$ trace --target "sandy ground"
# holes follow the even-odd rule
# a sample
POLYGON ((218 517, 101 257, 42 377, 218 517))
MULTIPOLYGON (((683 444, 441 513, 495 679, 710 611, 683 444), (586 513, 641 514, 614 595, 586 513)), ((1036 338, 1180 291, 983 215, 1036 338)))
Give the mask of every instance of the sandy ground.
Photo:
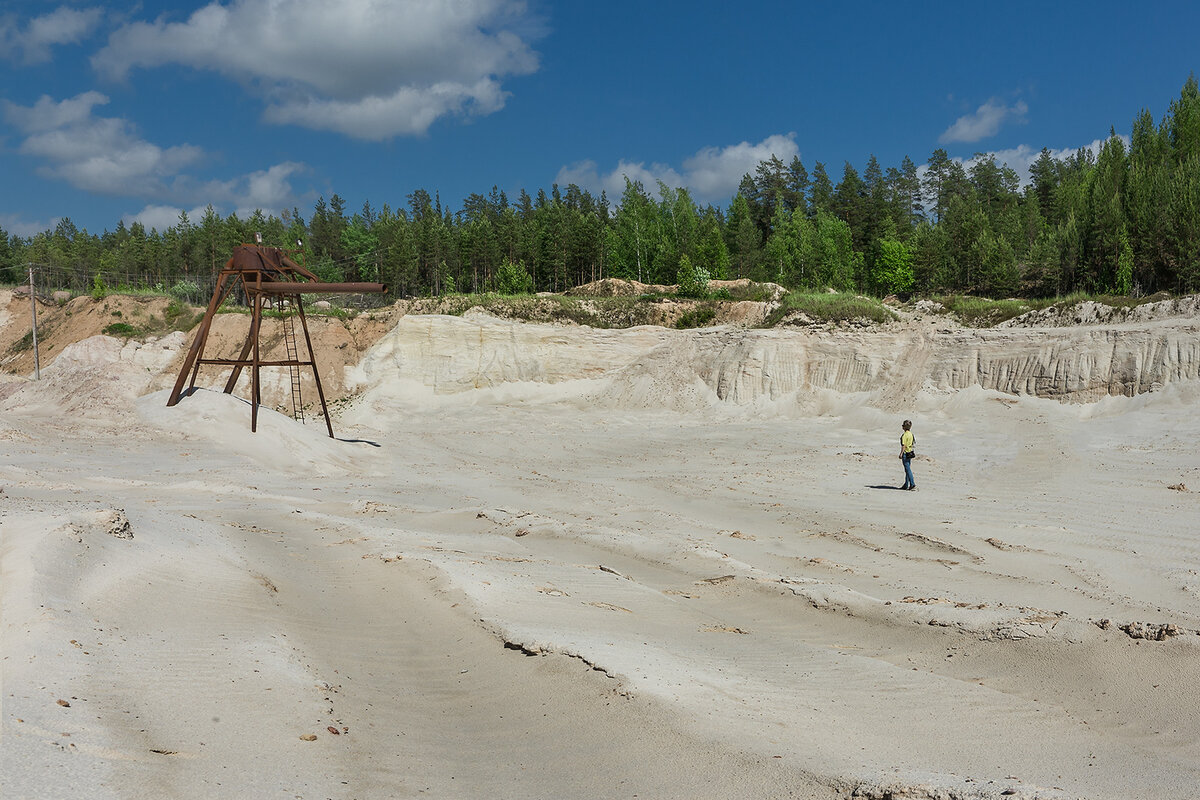
MULTIPOLYGON (((443 797, 1159 798, 1195 796, 1200 782, 1200 490, 1198 382, 1178 378, 1149 392, 1083 404, 928 383, 873 394, 849 389, 894 375, 889 342, 868 353, 863 337, 817 341, 803 333, 780 333, 745 349, 768 353, 770 374, 794 373, 781 354, 809 360, 807 387, 759 381, 757 398, 707 368, 706 334, 649 330, 606 332, 431 317, 400 324, 344 376, 356 397, 338 407, 337 438, 266 409, 253 436, 245 402, 204 389, 168 410, 164 397, 182 341, 139 348, 83 342, 38 384, 0 377, 0 557, 3 690, 0 797, 356 798, 443 797), (844 391, 814 385, 820 354, 841 344, 855 350, 844 391), (902 492, 897 442, 902 417, 915 420, 918 492, 902 492), (146 375, 136 391, 117 378, 146 375)), ((1171 334, 1194 347, 1194 326, 1171 334)))

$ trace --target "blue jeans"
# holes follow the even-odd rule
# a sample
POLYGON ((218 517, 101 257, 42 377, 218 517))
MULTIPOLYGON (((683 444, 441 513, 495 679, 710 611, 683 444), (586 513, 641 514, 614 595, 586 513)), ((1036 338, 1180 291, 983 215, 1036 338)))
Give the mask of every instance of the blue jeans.
POLYGON ((912 472, 911 465, 912 456, 906 453, 902 459, 906 478, 905 487, 915 486, 915 479, 912 472))

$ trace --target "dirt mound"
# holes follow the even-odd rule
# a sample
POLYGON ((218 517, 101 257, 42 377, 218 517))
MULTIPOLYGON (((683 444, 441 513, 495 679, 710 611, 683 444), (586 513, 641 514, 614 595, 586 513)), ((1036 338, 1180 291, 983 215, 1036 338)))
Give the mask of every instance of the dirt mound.
MULTIPOLYGON (((606 278, 567 290, 563 294, 570 296, 611 297, 633 297, 650 294, 676 294, 679 289, 678 285, 667 285, 647 284, 634 280, 615 278, 606 278)), ((733 280, 709 280, 708 289, 713 292, 725 290, 735 299, 743 299, 751 295, 756 295, 753 299, 766 302, 776 302, 789 291, 777 283, 765 282, 759 283, 746 278, 733 280)))
MULTIPOLYGON (((201 309, 172 307, 170 298, 111 295, 99 300, 83 295, 61 305, 38 300, 38 347, 42 377, 40 385, 22 379, 35 373, 28 298, 6 291, 0 295, 0 372, 23 377, 2 383, 0 408, 42 408, 47 413, 99 418, 125 408, 133 397, 173 385, 185 352, 193 340, 201 309), (170 332, 169 316, 174 323, 192 323, 186 332, 170 332)), ((363 353, 392 327, 404 310, 393 307, 348 317, 308 315, 308 327, 325 394, 331 400, 345 396, 345 368, 357 364, 363 353)), ((249 313, 219 313, 213 323, 205 351, 205 358, 236 358, 249 332, 249 313)), ((286 368, 264 368, 261 373, 264 404, 291 413, 290 374, 286 368)), ((281 319, 264 318, 260 339, 261 357, 265 361, 287 358, 281 319)), ((203 365, 199 373, 197 386, 223 388, 229 369, 203 365)), ((307 408, 320 407, 311 369, 301 368, 302 399, 307 408)), ((245 370, 234 392, 248 397, 249 371, 245 370)))
MULTIPOLYGON (((37 307, 38 329, 38 350, 41 368, 45 368, 69 345, 106 332, 115 332, 119 337, 126 338, 128 334, 143 333, 148 336, 161 336, 171 331, 171 325, 167 322, 170 297, 111 295, 99 300, 82 295, 61 305, 39 299, 37 307)), ((13 374, 26 375, 34 372, 34 353, 31 330, 31 316, 28 297, 9 292, 7 298, 0 296, 0 301, 7 313, 0 317, 0 370, 13 374)))
POLYGON ((638 281, 615 278, 605 278, 567 290, 564 294, 572 296, 621 297, 638 296, 646 294, 670 294, 678 291, 678 285, 659 285, 645 284, 638 281))
POLYGON ((1200 315, 1200 295, 1193 295, 1173 299, 1168 298, 1135 306, 1112 306, 1104 303, 1088 300, 1067 304, 1057 304, 1044 309, 1031 311, 997 325, 1002 328, 1055 327, 1072 327, 1082 325, 1107 325, 1129 323, 1143 323, 1176 318, 1193 318, 1200 315))
POLYGON ((178 358, 185 346, 184 333, 174 332, 162 338, 150 337, 145 341, 126 341, 106 335, 92 336, 65 346, 49 364, 43 364, 40 381, 18 378, 0 383, 0 409, 57 417, 66 423, 78 419, 123 426, 129 421, 131 405, 135 398, 151 390, 164 379, 164 370, 178 358))
POLYGON ((777 302, 790 291, 775 282, 755 282, 745 278, 733 280, 710 280, 708 284, 709 290, 714 292, 723 289, 735 297, 743 296, 752 293, 764 295, 761 299, 766 302, 777 302))

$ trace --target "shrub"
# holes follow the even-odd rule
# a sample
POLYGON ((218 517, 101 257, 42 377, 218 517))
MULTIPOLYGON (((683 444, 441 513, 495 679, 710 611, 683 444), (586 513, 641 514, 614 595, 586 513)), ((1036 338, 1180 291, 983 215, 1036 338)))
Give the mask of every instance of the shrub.
POLYGON ((326 259, 312 268, 312 272, 317 275, 322 282, 333 283, 339 283, 345 280, 344 272, 341 267, 326 259))
POLYGON ((779 306, 768 317, 764 324, 768 328, 778 324, 791 312, 802 312, 812 320, 820 322, 847 322, 857 320, 864 320, 876 323, 885 323, 896 319, 896 315, 878 301, 864 296, 846 293, 827 293, 809 294, 791 293, 783 296, 779 306))
POLYGON ((103 333, 110 336, 128 338, 136 335, 137 329, 128 323, 123 322, 119 322, 109 325, 103 329, 103 333))
POLYGON ((686 329, 702 327, 711 321, 716 315, 716 309, 710 305, 701 305, 683 313, 675 323, 675 327, 679 329, 686 329))
POLYGON ((495 275, 496 291, 500 294, 507 295, 530 294, 533 287, 533 280, 523 261, 515 263, 507 258, 495 275))
POLYGON ((31 329, 22 337, 11 344, 8 349, 8 352, 15 355, 33 349, 33 333, 31 329))
POLYGON ((189 301, 200 294, 200 288, 198 284, 193 281, 187 280, 180 280, 173 285, 169 290, 168 294, 177 301, 189 301))
POLYGON ((690 259, 686 255, 681 258, 677 274, 677 280, 679 287, 678 294, 685 297, 704 298, 708 296, 708 289, 709 273, 705 268, 693 265, 690 259))
POLYGON ((874 279, 881 291, 890 294, 903 294, 911 290, 915 282, 912 264, 913 258, 912 252, 905 243, 894 239, 888 238, 879 240, 879 255, 876 261, 874 279))

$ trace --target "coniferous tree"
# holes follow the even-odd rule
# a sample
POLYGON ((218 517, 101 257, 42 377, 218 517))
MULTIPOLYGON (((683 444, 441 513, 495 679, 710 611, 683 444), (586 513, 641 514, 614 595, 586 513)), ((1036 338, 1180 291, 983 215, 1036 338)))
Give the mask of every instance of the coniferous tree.
POLYGON ((783 195, 785 202, 791 211, 800 211, 803 215, 808 215, 808 203, 807 196, 810 183, 809 175, 799 156, 794 156, 788 167, 788 179, 787 186, 783 195))
POLYGON ((1052 156, 1048 148, 1043 147, 1038 157, 1030 167, 1031 179, 1031 185, 1042 216, 1053 223, 1057 223, 1057 218, 1054 212, 1053 202, 1059 179, 1059 173, 1058 164, 1052 156))
POLYGON ((749 277, 753 279, 758 273, 762 237, 758 226, 753 220, 749 203, 741 193, 734 196, 726 224, 726 241, 735 278, 749 277))
POLYGON ((822 162, 816 162, 813 172, 811 186, 810 215, 814 217, 821 211, 832 213, 834 209, 834 187, 822 162))

